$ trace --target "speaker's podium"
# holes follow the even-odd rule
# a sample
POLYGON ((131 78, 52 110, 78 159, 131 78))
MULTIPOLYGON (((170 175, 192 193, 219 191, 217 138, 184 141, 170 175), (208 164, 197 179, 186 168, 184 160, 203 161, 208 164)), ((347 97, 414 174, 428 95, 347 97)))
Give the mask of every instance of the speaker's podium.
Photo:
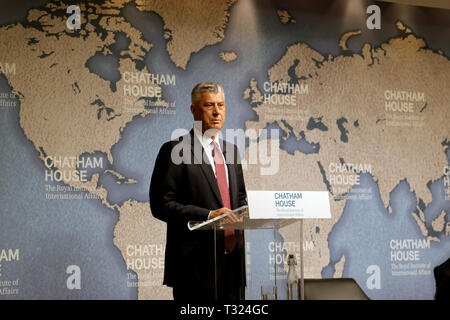
MULTIPOLYGON (((273 230, 274 243, 276 243, 276 235, 279 229, 300 221, 299 239, 300 255, 300 290, 299 298, 304 299, 303 255, 303 219, 318 218, 331 218, 329 202, 329 196, 327 191, 247 191, 248 201, 248 205, 234 210, 212 219, 204 221, 190 221, 187 226, 191 231, 202 230, 214 230, 214 257, 216 270, 215 274, 216 294, 217 300, 217 251, 216 234, 218 230, 234 229, 235 230, 273 230), (236 215, 240 221, 232 224, 226 224, 224 218, 233 213, 236 215)), ((277 267, 275 262, 273 291, 274 299, 277 299, 277 267)), ((276 245, 274 245, 274 258, 276 255, 276 245)))

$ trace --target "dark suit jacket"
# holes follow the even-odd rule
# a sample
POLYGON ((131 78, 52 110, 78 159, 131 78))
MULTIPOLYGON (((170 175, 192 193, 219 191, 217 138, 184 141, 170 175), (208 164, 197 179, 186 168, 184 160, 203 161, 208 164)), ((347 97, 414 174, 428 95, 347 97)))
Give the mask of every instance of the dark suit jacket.
MULTIPOLYGON (((151 180, 150 191, 150 205, 153 216, 167 223, 167 233, 165 257, 164 284, 172 287, 180 284, 198 286, 205 288, 214 288, 215 273, 214 258, 214 231, 190 231, 187 227, 188 221, 202 221, 206 220, 210 211, 223 207, 219 189, 213 170, 207 160, 200 142, 191 129, 190 133, 176 140, 165 143, 161 148, 157 157, 151 180), (178 159, 171 159, 172 150, 178 159)), ((235 145, 221 141, 221 146, 227 163, 231 206, 234 209, 247 204, 243 174, 239 159, 238 151, 235 145)), ((223 231, 218 231, 217 238, 218 265, 220 266, 223 256, 224 249, 223 231)), ((241 251, 241 270, 237 271, 242 279, 245 275, 244 271, 243 246, 238 246, 234 249, 241 251)), ((218 276, 220 279, 220 268, 218 276)))
POLYGON ((434 275, 436 283, 435 300, 450 300, 450 258, 444 262, 434 268, 434 275))

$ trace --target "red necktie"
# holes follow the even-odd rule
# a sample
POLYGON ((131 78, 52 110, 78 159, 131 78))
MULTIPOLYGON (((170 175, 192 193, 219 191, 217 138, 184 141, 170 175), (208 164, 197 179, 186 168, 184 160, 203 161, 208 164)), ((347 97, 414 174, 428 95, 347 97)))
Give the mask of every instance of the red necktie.
MULTIPOLYGON (((231 206, 229 192, 226 176, 225 166, 221 152, 216 142, 213 141, 214 148, 213 153, 217 181, 220 192, 224 207, 231 209, 231 206)), ((236 242, 235 234, 234 230, 225 230, 225 248, 230 252, 235 248, 236 242)))

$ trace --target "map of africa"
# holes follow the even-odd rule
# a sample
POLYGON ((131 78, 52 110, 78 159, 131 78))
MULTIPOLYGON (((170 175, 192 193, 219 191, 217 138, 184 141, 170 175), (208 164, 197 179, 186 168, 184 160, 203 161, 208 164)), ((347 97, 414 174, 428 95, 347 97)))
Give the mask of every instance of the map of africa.
MULTIPOLYGON (((274 36, 302 24, 301 11, 262 5, 260 18, 269 17, 271 29, 262 33, 257 20, 243 19, 250 2, 240 1, 121 1, 81 5, 81 27, 72 31, 67 25, 67 4, 56 0, 26 10, 26 19, 0 27, 0 61, 3 149, 8 151, 1 156, 2 200, 0 248, 2 252, 0 280, 5 280, 1 298, 81 298, 172 299, 171 289, 162 285, 166 225, 151 216, 148 200, 148 187, 157 151, 177 128, 190 129, 189 96, 192 85, 207 78, 223 83, 227 91, 227 128, 243 128, 250 140, 242 149, 247 190, 309 190, 330 192, 331 220, 309 220, 304 222, 305 276, 311 278, 353 276, 370 297, 385 299, 406 298, 432 299, 434 291, 432 268, 448 258, 450 197, 448 191, 450 130, 448 109, 450 74, 449 48, 430 47, 425 38, 401 18, 391 22, 393 34, 353 46, 364 35, 365 28, 336 30, 328 42, 335 52, 321 47, 310 36, 287 31, 284 38, 274 36), (68 265, 80 266, 82 274, 81 290, 67 290, 68 265), (251 161, 251 150, 266 150, 276 157, 276 167, 251 161), (279 140, 250 135, 275 128, 280 134, 279 140)), ((248 233, 247 255, 248 298, 259 299, 259 285, 274 274, 272 233, 253 231, 248 233)), ((277 237, 283 254, 298 253, 298 223, 281 229, 277 237)), ((286 275, 284 261, 275 262, 281 282, 286 275)))

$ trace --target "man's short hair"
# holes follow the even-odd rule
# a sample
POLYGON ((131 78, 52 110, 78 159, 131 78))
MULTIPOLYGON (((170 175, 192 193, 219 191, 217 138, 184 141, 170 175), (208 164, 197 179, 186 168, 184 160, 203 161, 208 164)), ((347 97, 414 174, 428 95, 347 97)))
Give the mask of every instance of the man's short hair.
POLYGON ((193 104, 197 104, 200 99, 200 96, 202 92, 223 93, 224 93, 224 91, 223 87, 219 84, 215 82, 199 82, 193 89, 191 93, 191 103, 193 104))

